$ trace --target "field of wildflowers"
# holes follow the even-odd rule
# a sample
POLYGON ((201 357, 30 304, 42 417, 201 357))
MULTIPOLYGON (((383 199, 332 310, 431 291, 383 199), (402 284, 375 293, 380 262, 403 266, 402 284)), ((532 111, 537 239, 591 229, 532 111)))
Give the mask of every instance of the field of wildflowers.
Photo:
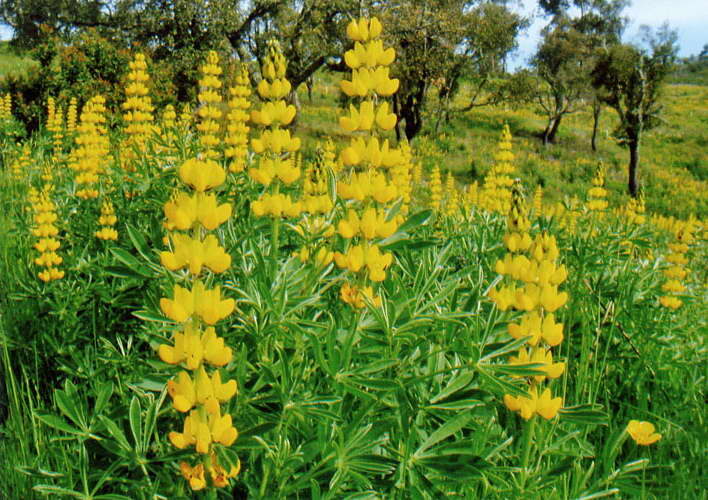
MULTIPOLYGON (((133 55, 121 109, 108 109, 102 95, 81 103, 48 101, 45 127, 20 143, 13 134, 12 96, 2 98, 0 129, 3 145, 0 179, 0 330, 2 373, 0 393, 0 491, 2 498, 159 499, 198 498, 616 498, 701 498, 705 491, 706 234, 704 201, 681 178, 656 168, 657 189, 634 201, 617 194, 618 174, 599 161, 539 158, 511 134, 523 111, 475 112, 452 125, 463 135, 465 120, 489 121, 496 145, 473 160, 480 176, 471 181, 443 149, 457 147, 453 134, 396 144, 390 99, 400 83, 388 73, 396 53, 381 42, 382 24, 375 18, 350 22, 346 33, 355 46, 343 56, 350 71, 337 85, 349 100, 344 110, 315 105, 302 138, 292 126, 299 111, 285 100, 292 88, 285 78, 286 62, 276 41, 253 76, 245 65, 229 80, 215 51, 202 62, 197 102, 156 110, 150 95, 150 63, 140 52, 133 55), (575 197, 553 190, 565 175, 575 175, 575 197)), ((333 100, 338 91, 321 82, 315 98, 333 100)))

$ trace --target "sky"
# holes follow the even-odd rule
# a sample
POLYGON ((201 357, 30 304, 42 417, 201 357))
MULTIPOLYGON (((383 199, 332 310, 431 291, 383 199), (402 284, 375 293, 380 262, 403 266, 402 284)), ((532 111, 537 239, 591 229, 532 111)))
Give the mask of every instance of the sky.
MULTIPOLYGON (((631 0, 631 5, 623 12, 631 19, 624 36, 625 41, 634 41, 641 25, 645 24, 654 27, 658 27, 665 22, 669 23, 670 27, 678 31, 679 57, 685 57, 692 55, 697 55, 708 42, 708 0, 631 0)), ((519 49, 509 62, 510 69, 515 69, 525 65, 533 54, 539 40, 541 30, 547 21, 543 19, 534 18, 534 22, 525 34, 519 38, 519 49)), ((538 2, 534 0, 519 0, 520 6, 516 9, 528 16, 533 16, 538 2)))
MULTIPOLYGON (((631 41, 636 36, 640 25, 645 24, 656 27, 667 21, 672 28, 678 31, 680 51, 678 56, 683 57, 699 54, 704 44, 708 44, 708 0, 631 0, 632 4, 626 9, 625 13, 631 20, 625 34, 626 41, 631 41)), ((525 65, 534 52, 539 39, 539 34, 545 23, 542 18, 534 18, 535 20, 527 32, 520 37, 518 51, 510 60, 510 69, 515 69, 525 65)), ((519 4, 517 10, 528 16, 533 16, 536 10, 537 0, 517 0, 519 4)), ((0 26, 0 39, 5 40, 12 36, 11 30, 4 26, 0 26)))

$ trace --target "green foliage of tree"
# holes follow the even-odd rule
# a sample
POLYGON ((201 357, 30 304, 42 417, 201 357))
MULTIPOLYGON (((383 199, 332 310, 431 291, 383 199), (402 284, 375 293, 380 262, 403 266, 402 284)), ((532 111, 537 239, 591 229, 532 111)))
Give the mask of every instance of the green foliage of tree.
POLYGON ((129 61, 129 54, 125 51, 120 51, 112 44, 92 31, 88 31, 77 37, 72 45, 66 46, 45 27, 42 41, 30 52, 39 63, 37 70, 7 75, 0 84, 0 92, 4 93, 9 92, 13 97, 13 114, 31 131, 37 129, 43 121, 48 97, 56 98, 60 106, 66 106, 71 98, 76 97, 80 104, 95 94, 103 95, 110 106, 117 107, 123 99, 122 78, 129 61))
POLYGON ((665 25, 655 32, 648 28, 643 28, 645 47, 623 44, 614 45, 603 52, 592 74, 593 85, 603 91, 602 100, 617 112, 620 122, 615 132, 616 137, 629 149, 630 158, 628 168, 628 188, 631 195, 635 197, 639 194, 638 170, 640 155, 640 147, 643 132, 651 129, 660 124, 661 102, 664 85, 674 66, 677 50, 676 42, 677 34, 665 25))
POLYGON ((538 76, 538 80, 534 100, 548 121, 542 136, 543 144, 554 143, 563 117, 578 110, 584 104, 582 99, 588 87, 589 75, 592 69, 592 47, 588 36, 576 29, 568 20, 564 19, 545 31, 544 38, 532 62, 538 76))

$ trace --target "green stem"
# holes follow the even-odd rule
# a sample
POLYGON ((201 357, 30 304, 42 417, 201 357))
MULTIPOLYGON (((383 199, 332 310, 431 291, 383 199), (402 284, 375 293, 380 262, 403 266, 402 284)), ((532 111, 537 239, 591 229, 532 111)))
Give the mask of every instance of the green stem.
POLYGON ((274 217, 272 225, 272 236, 271 257, 275 268, 277 263, 279 246, 280 219, 280 217, 274 217))
POLYGON ((533 438, 536 422, 536 417, 532 416, 530 420, 526 424, 524 431, 523 442, 523 450, 521 468, 522 466, 522 474, 521 489, 524 491, 528 477, 528 466, 533 438))

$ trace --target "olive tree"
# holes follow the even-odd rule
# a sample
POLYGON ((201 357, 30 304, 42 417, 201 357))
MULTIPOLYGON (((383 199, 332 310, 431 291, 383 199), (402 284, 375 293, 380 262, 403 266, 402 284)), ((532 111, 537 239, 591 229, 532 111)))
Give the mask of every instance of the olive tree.
POLYGON ((676 41, 677 35, 665 25, 655 33, 648 28, 644 29, 645 46, 619 44, 607 48, 601 56, 592 74, 593 85, 602 91, 601 95, 604 102, 616 111, 619 118, 619 124, 614 134, 629 151, 628 178, 628 191, 635 198, 639 192, 639 184, 638 173, 640 157, 640 149, 643 133, 657 126, 660 122, 661 104, 663 91, 667 77, 673 69, 677 51, 676 41))

